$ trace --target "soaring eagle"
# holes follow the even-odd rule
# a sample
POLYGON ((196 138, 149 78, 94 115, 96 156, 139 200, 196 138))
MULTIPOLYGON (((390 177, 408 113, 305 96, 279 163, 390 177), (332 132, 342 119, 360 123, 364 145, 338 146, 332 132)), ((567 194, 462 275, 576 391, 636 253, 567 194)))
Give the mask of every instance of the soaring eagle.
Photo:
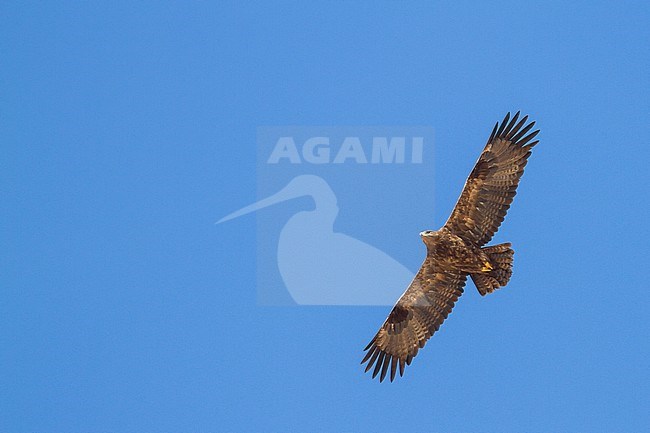
POLYGON ((427 230, 419 233, 427 248, 427 256, 412 282, 400 298, 377 333, 364 350, 367 352, 361 363, 367 362, 366 372, 374 366, 372 378, 380 374, 380 381, 384 380, 390 366, 390 381, 394 380, 398 366, 400 377, 429 338, 436 332, 452 310, 457 299, 462 295, 467 276, 471 277, 480 294, 484 296, 507 284, 512 274, 513 250, 510 243, 486 246, 503 221, 516 193, 516 189, 533 148, 538 142, 535 138, 539 130, 530 132, 535 122, 527 123, 528 115, 519 120, 519 111, 511 120, 509 112, 500 124, 496 124, 476 164, 468 178, 458 201, 447 222, 437 231, 427 230))

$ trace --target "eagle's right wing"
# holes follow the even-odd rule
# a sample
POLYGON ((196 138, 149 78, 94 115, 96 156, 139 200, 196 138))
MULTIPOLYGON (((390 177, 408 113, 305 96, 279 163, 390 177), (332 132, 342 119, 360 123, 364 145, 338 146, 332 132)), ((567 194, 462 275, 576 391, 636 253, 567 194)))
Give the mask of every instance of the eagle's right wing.
POLYGON ((367 362, 366 372, 375 365, 373 373, 373 379, 381 371, 380 382, 384 379, 390 366, 390 380, 393 381, 399 364, 400 376, 403 375, 405 364, 409 365, 419 349, 423 347, 428 339, 435 333, 451 311, 458 298, 462 295, 467 276, 463 273, 453 272, 444 272, 436 268, 435 264, 432 259, 427 258, 410 285, 401 297, 378 332, 366 348, 367 352, 361 363, 367 362))
POLYGON ((517 187, 532 149, 539 141, 532 141, 540 130, 528 133, 534 125, 534 121, 526 125, 528 115, 518 122, 519 112, 511 120, 509 112, 502 122, 495 125, 489 140, 467 180, 456 205, 445 226, 450 231, 468 242, 481 246, 487 243, 498 229, 504 219, 516 193, 517 187))

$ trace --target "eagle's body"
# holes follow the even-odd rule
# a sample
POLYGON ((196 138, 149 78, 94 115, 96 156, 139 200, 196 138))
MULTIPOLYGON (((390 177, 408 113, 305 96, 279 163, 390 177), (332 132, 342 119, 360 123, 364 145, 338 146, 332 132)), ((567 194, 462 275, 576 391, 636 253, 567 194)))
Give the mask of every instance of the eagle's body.
POLYGON ((420 234, 427 248, 426 259, 410 285, 401 297, 378 332, 366 348, 367 352, 362 363, 368 362, 366 372, 374 365, 373 378, 381 372, 380 381, 384 379, 390 367, 390 381, 394 379, 398 365, 401 376, 418 351, 439 328, 462 293, 468 274, 472 279, 480 294, 484 295, 506 285, 512 274, 513 251, 508 243, 491 246, 485 246, 491 239, 503 220, 512 201, 532 147, 539 141, 532 141, 539 131, 535 131, 527 135, 535 122, 526 125, 527 116, 518 122, 519 112, 510 120, 509 112, 502 123, 495 126, 481 155, 467 180, 462 193, 451 215, 443 227, 437 231, 426 230, 420 234))
POLYGON ((465 241, 460 237, 454 234, 444 227, 437 231, 426 231, 421 233, 422 238, 427 247, 427 258, 442 268, 449 270, 471 273, 480 272, 489 267, 489 256, 477 246, 465 241))

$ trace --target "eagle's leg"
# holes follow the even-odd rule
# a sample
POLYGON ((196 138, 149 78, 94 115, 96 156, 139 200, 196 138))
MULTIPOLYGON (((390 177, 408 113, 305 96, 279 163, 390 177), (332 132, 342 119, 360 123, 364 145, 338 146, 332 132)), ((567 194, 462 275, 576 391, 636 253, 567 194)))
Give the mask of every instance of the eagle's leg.
POLYGON ((486 262, 480 273, 470 273, 471 277, 479 292, 483 296, 507 284, 512 274, 512 267, 514 250, 512 250, 510 242, 498 245, 482 248, 481 252, 487 255, 489 261, 486 262))

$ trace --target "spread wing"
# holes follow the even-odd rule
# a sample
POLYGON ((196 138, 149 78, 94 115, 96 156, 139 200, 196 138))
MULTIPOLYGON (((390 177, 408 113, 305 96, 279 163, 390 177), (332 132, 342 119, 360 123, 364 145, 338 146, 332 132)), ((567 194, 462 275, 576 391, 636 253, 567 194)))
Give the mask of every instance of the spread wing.
POLYGON ((435 333, 451 311, 458 298, 462 295, 467 275, 455 272, 446 272, 434 263, 432 259, 427 258, 412 282, 408 288, 401 297, 378 332, 365 349, 367 353, 361 363, 368 362, 365 372, 374 366, 373 378, 381 372, 380 381, 383 381, 390 365, 390 381, 394 380, 398 366, 402 377, 405 365, 410 365, 412 360, 430 337, 435 333))
POLYGON ((496 124, 484 149, 466 182, 460 197, 451 215, 445 225, 451 232, 469 242, 481 246, 487 243, 498 229, 504 219, 516 193, 516 189, 532 149, 539 141, 530 141, 539 133, 539 129, 527 135, 534 125, 534 121, 525 126, 528 116, 523 117, 518 123, 519 111, 515 116, 509 121, 510 113, 507 114, 501 124, 496 124))

